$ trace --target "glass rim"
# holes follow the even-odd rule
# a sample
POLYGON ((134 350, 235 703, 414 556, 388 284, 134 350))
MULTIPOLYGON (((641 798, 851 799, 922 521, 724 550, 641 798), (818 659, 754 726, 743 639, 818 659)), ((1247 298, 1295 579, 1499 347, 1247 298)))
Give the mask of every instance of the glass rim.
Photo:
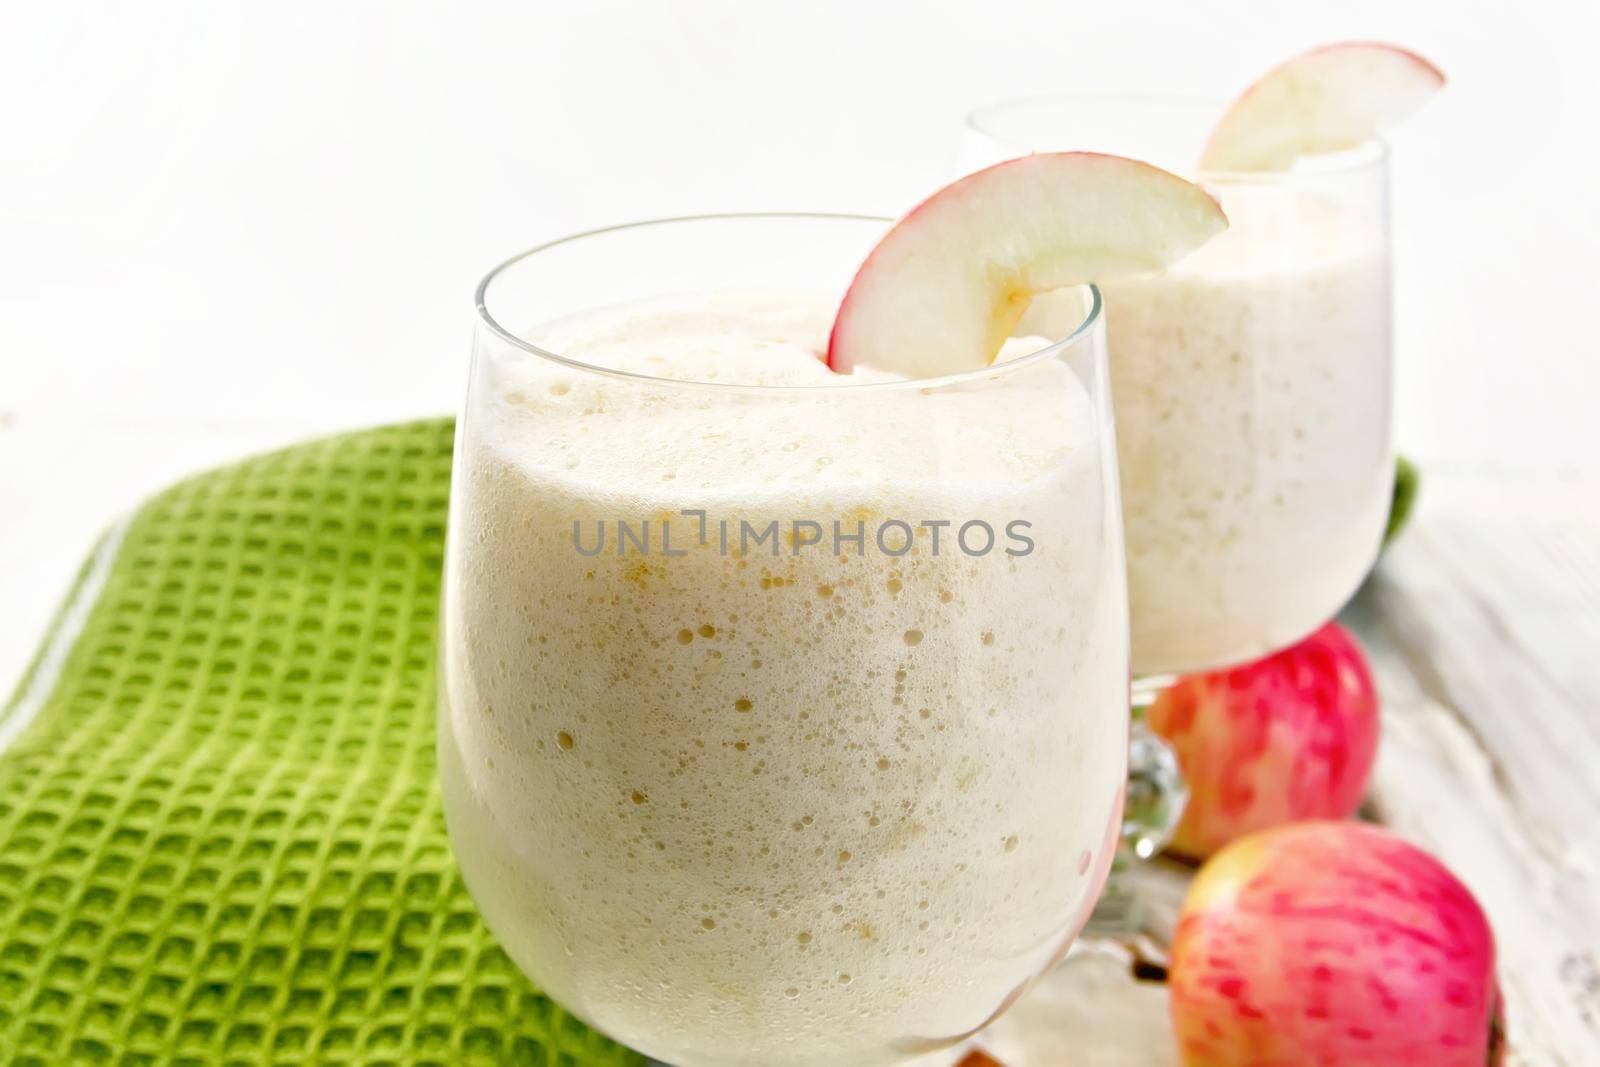
MULTIPOLYGON (((1180 107, 1194 110, 1209 109, 1213 123, 1235 99, 1178 94, 1130 92, 1074 92, 1030 94, 990 100, 968 111, 963 118, 963 127, 1021 154, 1041 149, 1023 150, 1015 143, 1017 139, 999 134, 987 123, 991 117, 1003 111, 1048 103, 1080 102, 1100 110, 1117 103, 1150 106, 1180 107)), ((1390 146, 1382 137, 1376 136, 1353 148, 1320 156, 1303 157, 1300 167, 1286 171, 1239 171, 1194 169, 1193 175, 1196 181, 1226 184, 1291 185, 1356 174, 1382 168, 1388 160, 1390 146)))
POLYGON ((791 384, 765 385, 669 378, 612 368, 563 355, 530 342, 502 324, 489 309, 489 288, 507 272, 538 254, 591 237, 675 224, 724 221, 801 220, 892 223, 896 220, 876 215, 843 213, 773 211, 713 213, 652 218, 571 233, 527 249, 499 263, 482 278, 475 291, 475 305, 478 322, 502 341, 534 357, 582 372, 664 388, 786 396, 809 394, 839 395, 914 389, 924 390, 990 380, 1060 356, 1084 342, 1103 319, 1103 300, 1099 287, 1092 283, 1067 288, 1088 289, 1090 306, 1078 324, 1065 336, 1021 357, 965 371, 933 377, 851 384, 791 384))

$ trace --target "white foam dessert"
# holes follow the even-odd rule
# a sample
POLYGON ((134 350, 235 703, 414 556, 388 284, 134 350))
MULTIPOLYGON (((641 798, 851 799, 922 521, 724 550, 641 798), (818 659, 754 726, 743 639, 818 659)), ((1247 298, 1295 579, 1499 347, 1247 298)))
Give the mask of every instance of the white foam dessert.
MULTIPOLYGON (((710 387, 606 375, 515 352, 480 357, 457 454, 449 542, 439 751, 452 843, 483 915, 512 958, 561 1004, 622 1041, 668 1062, 700 1066, 902 1063, 980 1027, 1066 947, 1087 915, 1115 843, 1126 760, 1127 619, 1112 473, 1089 393, 1064 361, 1049 357, 1001 367, 970 385, 923 387, 865 365, 843 377, 822 364, 835 303, 824 295, 717 292, 596 309, 535 328, 527 336, 546 349, 589 364, 710 387), (764 540, 737 552, 744 526, 758 534, 777 523, 776 555, 764 540), (633 537, 619 553, 618 521, 633 537)), ((1041 346, 1012 341, 1005 358, 1041 346)))
POLYGON ((1390 273, 1386 238, 1377 220, 1294 188, 1220 190, 1233 227, 1197 253, 1157 277, 1108 284, 1104 290, 1128 559, 1135 674, 1191 672, 1250 660, 1287 646, 1325 622, 1349 597, 1375 561, 1392 486, 1390 273))

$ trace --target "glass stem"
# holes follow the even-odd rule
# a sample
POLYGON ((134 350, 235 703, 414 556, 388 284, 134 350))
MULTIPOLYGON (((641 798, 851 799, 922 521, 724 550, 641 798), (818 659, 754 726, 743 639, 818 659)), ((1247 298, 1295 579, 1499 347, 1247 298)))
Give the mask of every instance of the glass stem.
POLYGON ((1107 885, 1090 920, 1086 934, 1107 938, 1128 938, 1143 928, 1130 871, 1133 865, 1153 859, 1169 842, 1180 820, 1189 794, 1173 748, 1149 727, 1144 712, 1171 678, 1136 679, 1133 685, 1128 780, 1121 840, 1107 885))

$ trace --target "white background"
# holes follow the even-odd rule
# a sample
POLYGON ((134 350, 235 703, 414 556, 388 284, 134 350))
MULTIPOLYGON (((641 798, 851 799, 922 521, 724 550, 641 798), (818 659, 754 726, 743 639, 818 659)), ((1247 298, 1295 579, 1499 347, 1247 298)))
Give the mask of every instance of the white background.
POLYGON ((1127 90, 1228 97, 1271 64, 1316 43, 1354 37, 1396 40, 1432 57, 1451 77, 1449 91, 1394 137, 1401 444, 1432 464, 1551 470, 1600 464, 1600 353, 1589 328, 1596 303, 1600 15, 1570 0, 1308 3, 1183 0, 1139 3, 739 2, 39 4, 0 0, 0 690, 7 689, 80 558, 104 523, 177 474, 308 433, 451 410, 460 393, 476 278, 509 252, 575 228, 664 214, 752 207, 897 212, 948 177, 960 115, 987 99, 1028 93, 1127 90))

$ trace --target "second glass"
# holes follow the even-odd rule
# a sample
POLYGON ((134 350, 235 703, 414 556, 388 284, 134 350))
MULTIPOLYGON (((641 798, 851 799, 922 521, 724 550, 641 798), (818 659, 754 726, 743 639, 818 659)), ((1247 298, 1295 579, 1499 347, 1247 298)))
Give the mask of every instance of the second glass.
MULTIPOLYGON (((1163 275, 1104 287, 1127 545, 1134 673, 1142 679, 1221 668, 1264 656, 1305 636, 1332 616, 1352 594, 1376 558, 1388 509, 1394 465, 1391 438, 1391 307, 1386 151, 1382 144, 1302 163, 1288 173, 1193 173, 1206 138, 1226 105, 1155 97, 1037 97, 997 103, 972 113, 965 129, 959 166, 965 171, 1033 151, 1072 148, 1126 153, 1194 178, 1220 200, 1231 229, 1163 275)), ((1022 328, 1041 329, 1070 312, 1048 298, 1036 300, 1022 328)))

